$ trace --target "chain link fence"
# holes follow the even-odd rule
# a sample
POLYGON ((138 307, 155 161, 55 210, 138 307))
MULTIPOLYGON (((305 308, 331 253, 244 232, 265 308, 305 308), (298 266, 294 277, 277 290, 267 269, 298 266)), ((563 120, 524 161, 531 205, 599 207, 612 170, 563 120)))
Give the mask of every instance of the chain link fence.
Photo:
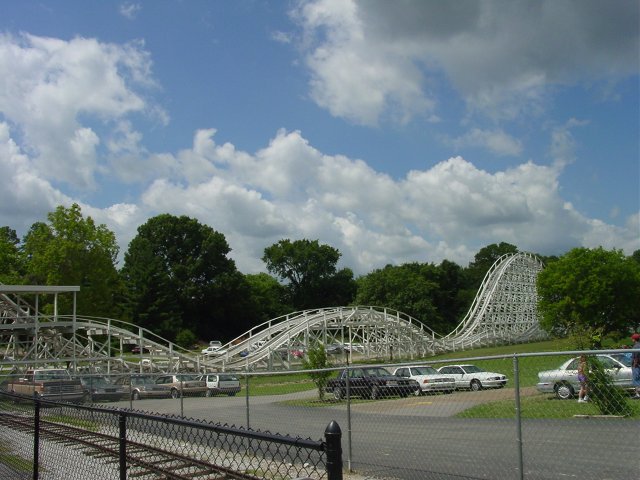
MULTIPOLYGON (((187 392, 183 384, 179 395, 133 395, 136 376, 114 379, 123 388, 122 397, 103 404, 112 409, 160 413, 166 420, 201 419, 212 424, 291 438, 307 438, 311 432, 323 432, 333 420, 341 426, 344 474, 347 479, 436 479, 441 480, 484 479, 556 480, 564 477, 597 480, 637 478, 640 467, 636 449, 640 430, 640 401, 634 400, 630 365, 631 349, 589 351, 537 352, 486 357, 464 357, 464 351, 433 361, 398 359, 379 359, 378 364, 346 363, 347 357, 340 352, 329 355, 334 367, 325 370, 281 372, 224 372, 226 385, 216 384, 214 392, 187 392), (584 385, 586 401, 579 402, 578 359, 583 353, 588 359, 587 381, 584 385), (381 377, 378 367, 386 370, 391 377, 381 377), (379 387, 374 395, 373 382, 379 387), (336 383, 340 375, 344 383, 336 383)), ((237 442, 223 441, 225 451, 254 452, 278 465, 300 465, 312 469, 272 472, 256 467, 252 474, 259 478, 301 478, 326 475, 313 456, 307 460, 285 450, 278 453, 269 442, 261 446, 237 435, 237 442)), ((211 435, 204 437, 185 425, 181 430, 166 421, 151 425, 142 417, 131 419, 145 445, 191 444, 188 457, 202 456, 194 445, 220 448, 211 435)), ((13 442, 0 437, 2 451, 13 442)), ((23 455, 9 449, 6 457, 23 455)), ((94 406, 106 401, 97 395, 94 406)), ((244 461, 242 454, 234 460, 238 465, 244 461)), ((149 375, 155 385, 159 376, 149 375)), ((95 478, 119 478, 105 475, 95 478)), ((0 464, 11 464, 3 459, 0 464)))

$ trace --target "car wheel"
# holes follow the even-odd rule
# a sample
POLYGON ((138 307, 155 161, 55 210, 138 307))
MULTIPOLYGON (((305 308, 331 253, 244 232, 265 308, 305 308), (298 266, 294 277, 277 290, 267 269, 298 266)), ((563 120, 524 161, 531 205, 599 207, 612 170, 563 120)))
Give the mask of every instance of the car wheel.
POLYGON ((236 396, 236 392, 230 392, 229 394, 228 392, 228 396, 236 396))
POLYGON ((208 389, 205 394, 206 397, 211 397, 213 396, 212 391, 208 389))
POLYGON ((333 395, 335 400, 342 400, 344 396, 342 389, 339 387, 337 387, 333 389, 333 395))
POLYGON ((371 389, 370 396, 370 397, 372 400, 376 400, 380 398, 380 394, 379 387, 374 385, 371 389))
POLYGON ((132 394, 132 400, 137 401, 135 400, 140 400, 140 393, 138 391, 134 391, 132 394))
POLYGON ((572 398, 574 395, 574 391, 572 387, 569 383, 565 382, 558 383, 554 387, 555 394, 558 399, 564 400, 572 398))
POLYGON ((412 393, 416 396, 421 396, 422 394, 423 393, 421 388, 419 388, 412 393))
POLYGON ((180 395, 179 391, 176 389, 172 389, 171 392, 171 398, 176 399, 178 399, 180 395))
POLYGON ((471 381, 470 385, 470 389, 473 391, 478 391, 482 389, 482 385, 480 381, 476 379, 475 379, 471 381))

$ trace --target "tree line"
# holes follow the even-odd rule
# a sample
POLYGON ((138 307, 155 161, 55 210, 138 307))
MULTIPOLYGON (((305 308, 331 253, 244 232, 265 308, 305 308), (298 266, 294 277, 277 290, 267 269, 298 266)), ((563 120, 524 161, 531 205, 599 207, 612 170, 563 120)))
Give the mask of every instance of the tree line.
MULTIPOLYGON (((504 242, 483 247, 465 268, 447 259, 438 264, 413 262, 400 265, 388 265, 356 278, 350 268, 337 269, 341 253, 336 248, 308 239, 283 239, 265 249, 262 259, 268 273, 242 274, 229 256, 231 250, 224 235, 190 217, 165 214, 155 216, 139 227, 124 256, 123 268, 117 269, 118 246, 115 235, 104 225, 97 225, 91 217, 84 217, 79 206, 75 203, 70 207, 59 206, 47 215, 47 222, 35 222, 21 240, 10 226, 0 227, 0 284, 78 285, 82 288, 75 307, 79 315, 123 319, 185 346, 190 346, 198 340, 219 339, 228 340, 267 320, 299 310, 336 306, 361 305, 383 306, 405 312, 443 335, 454 329, 469 308, 487 271, 501 255, 519 252, 516 246, 504 242)), ((640 324, 636 302, 640 295, 640 250, 628 257, 616 250, 576 248, 561 257, 538 257, 548 265, 538 279, 544 328, 555 335, 565 335, 577 329, 607 333, 625 331, 640 324)), ((71 311, 70 299, 59 298, 58 311, 71 311)))

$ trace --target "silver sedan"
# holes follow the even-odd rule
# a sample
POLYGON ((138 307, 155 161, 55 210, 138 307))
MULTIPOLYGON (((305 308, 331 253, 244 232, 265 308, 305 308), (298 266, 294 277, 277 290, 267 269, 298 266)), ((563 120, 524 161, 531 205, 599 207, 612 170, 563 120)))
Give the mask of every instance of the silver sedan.
MULTIPOLYGON (((538 390, 543 393, 554 393, 560 399, 568 399, 573 397, 580 388, 577 369, 578 368, 579 356, 566 361, 557 369, 544 371, 538 373, 539 381, 536 386, 538 390)), ((631 354, 612 354, 608 355, 600 354, 595 357, 600 361, 615 385, 625 389, 630 389, 633 387, 631 379, 631 354)))

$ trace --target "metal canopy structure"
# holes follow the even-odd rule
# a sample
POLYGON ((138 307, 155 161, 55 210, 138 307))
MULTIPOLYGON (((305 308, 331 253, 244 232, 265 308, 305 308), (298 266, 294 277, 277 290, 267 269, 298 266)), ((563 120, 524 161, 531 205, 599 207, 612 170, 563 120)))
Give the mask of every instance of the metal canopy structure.
POLYGON ((0 368, 4 371, 19 371, 30 365, 65 365, 76 371, 87 370, 107 373, 122 372, 163 372, 262 369, 274 370, 295 368, 306 350, 317 342, 322 342, 337 361, 352 361, 357 358, 398 359, 420 358, 443 352, 469 349, 489 345, 526 342, 547 337, 538 325, 536 279, 544 264, 534 256, 526 253, 507 254, 496 261, 487 273, 469 311, 460 324, 448 335, 439 335, 423 323, 401 312, 382 307, 360 306, 325 308, 292 313, 260 324, 223 346, 222 355, 205 357, 186 350, 142 328, 119 320, 71 315, 59 315, 55 306, 53 315, 44 315, 38 308, 40 295, 54 295, 54 307, 59 294, 74 294, 74 303, 79 287, 0 286, 0 368), (138 347, 139 353, 131 354, 132 346, 138 347))

